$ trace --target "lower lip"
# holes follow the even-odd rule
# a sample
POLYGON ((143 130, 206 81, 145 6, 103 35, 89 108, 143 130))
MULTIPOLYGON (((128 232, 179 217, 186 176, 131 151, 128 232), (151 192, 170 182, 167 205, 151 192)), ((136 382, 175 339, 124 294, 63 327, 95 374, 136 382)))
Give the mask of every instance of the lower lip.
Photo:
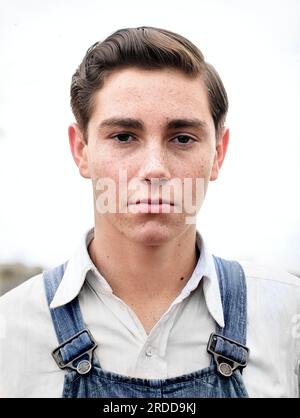
POLYGON ((174 205, 173 205, 166 203, 159 204, 139 203, 135 203, 137 204, 133 204, 129 205, 129 211, 133 213, 172 213, 173 211, 174 205))

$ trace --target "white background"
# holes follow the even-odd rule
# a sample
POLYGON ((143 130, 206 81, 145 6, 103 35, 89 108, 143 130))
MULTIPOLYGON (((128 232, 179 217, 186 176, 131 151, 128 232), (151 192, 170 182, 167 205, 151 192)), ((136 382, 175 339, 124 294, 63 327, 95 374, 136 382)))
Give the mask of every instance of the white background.
POLYGON ((265 264, 275 264, 300 275, 300 204, 299 191, 300 169, 299 159, 300 153, 300 2, 296 0, 170 0, 158 1, 40 0, 0 0, 0 243, 0 262, 20 262, 50 266, 64 261, 71 256, 83 232, 93 224, 92 192, 90 183, 79 176, 68 148, 67 127, 73 120, 69 104, 69 90, 71 77, 90 45, 120 28, 145 25, 161 27, 180 33, 196 44, 221 75, 229 96, 230 108, 227 123, 231 130, 231 144, 219 180, 211 184, 205 204, 199 216, 198 228, 207 240, 212 251, 219 256, 248 259, 265 264))

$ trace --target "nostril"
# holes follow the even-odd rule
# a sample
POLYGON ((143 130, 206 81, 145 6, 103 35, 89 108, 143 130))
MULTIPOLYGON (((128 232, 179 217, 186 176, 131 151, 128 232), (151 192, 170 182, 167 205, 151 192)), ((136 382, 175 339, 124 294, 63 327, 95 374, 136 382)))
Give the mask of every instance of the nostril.
POLYGON ((145 178, 141 180, 151 184, 159 186, 164 185, 169 181, 169 179, 165 177, 161 178, 157 177, 153 177, 149 178, 145 178))

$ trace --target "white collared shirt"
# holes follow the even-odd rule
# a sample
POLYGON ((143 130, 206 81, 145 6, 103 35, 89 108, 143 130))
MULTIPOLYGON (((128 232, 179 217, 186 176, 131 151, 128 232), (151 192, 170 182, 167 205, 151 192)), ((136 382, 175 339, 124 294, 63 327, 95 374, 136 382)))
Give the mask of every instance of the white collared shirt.
MULTIPOLYGON (((93 229, 85 235, 77 252, 69 261, 62 281, 51 303, 51 308, 64 305, 78 295, 84 322, 98 343, 96 354, 103 369, 132 377, 164 379, 188 373, 207 367, 212 359, 205 349, 210 335, 215 329, 216 323, 224 327, 224 319, 217 277, 213 259, 198 232, 197 243, 200 254, 195 270, 185 286, 156 324, 148 335, 134 311, 114 294, 108 283, 95 267, 88 254, 87 247, 93 236, 93 229)), ((300 279, 285 272, 270 271, 258 266, 241 262, 246 275, 248 298, 247 346, 251 349, 249 363, 243 373, 244 382, 250 397, 299 397, 300 333, 300 279)), ((42 277, 39 274, 5 295, 0 300, 0 397, 61 397, 65 372, 59 369, 50 354, 58 344, 46 300, 42 277)))

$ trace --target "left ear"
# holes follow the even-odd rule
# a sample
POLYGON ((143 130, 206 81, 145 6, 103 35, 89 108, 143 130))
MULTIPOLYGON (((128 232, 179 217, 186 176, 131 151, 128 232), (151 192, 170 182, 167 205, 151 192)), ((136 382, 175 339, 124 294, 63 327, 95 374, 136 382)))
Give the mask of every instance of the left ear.
POLYGON ((218 177, 219 171, 224 161, 228 146, 229 140, 229 130, 228 128, 224 128, 218 139, 216 146, 215 155, 211 173, 210 180, 213 181, 217 179, 218 177))

